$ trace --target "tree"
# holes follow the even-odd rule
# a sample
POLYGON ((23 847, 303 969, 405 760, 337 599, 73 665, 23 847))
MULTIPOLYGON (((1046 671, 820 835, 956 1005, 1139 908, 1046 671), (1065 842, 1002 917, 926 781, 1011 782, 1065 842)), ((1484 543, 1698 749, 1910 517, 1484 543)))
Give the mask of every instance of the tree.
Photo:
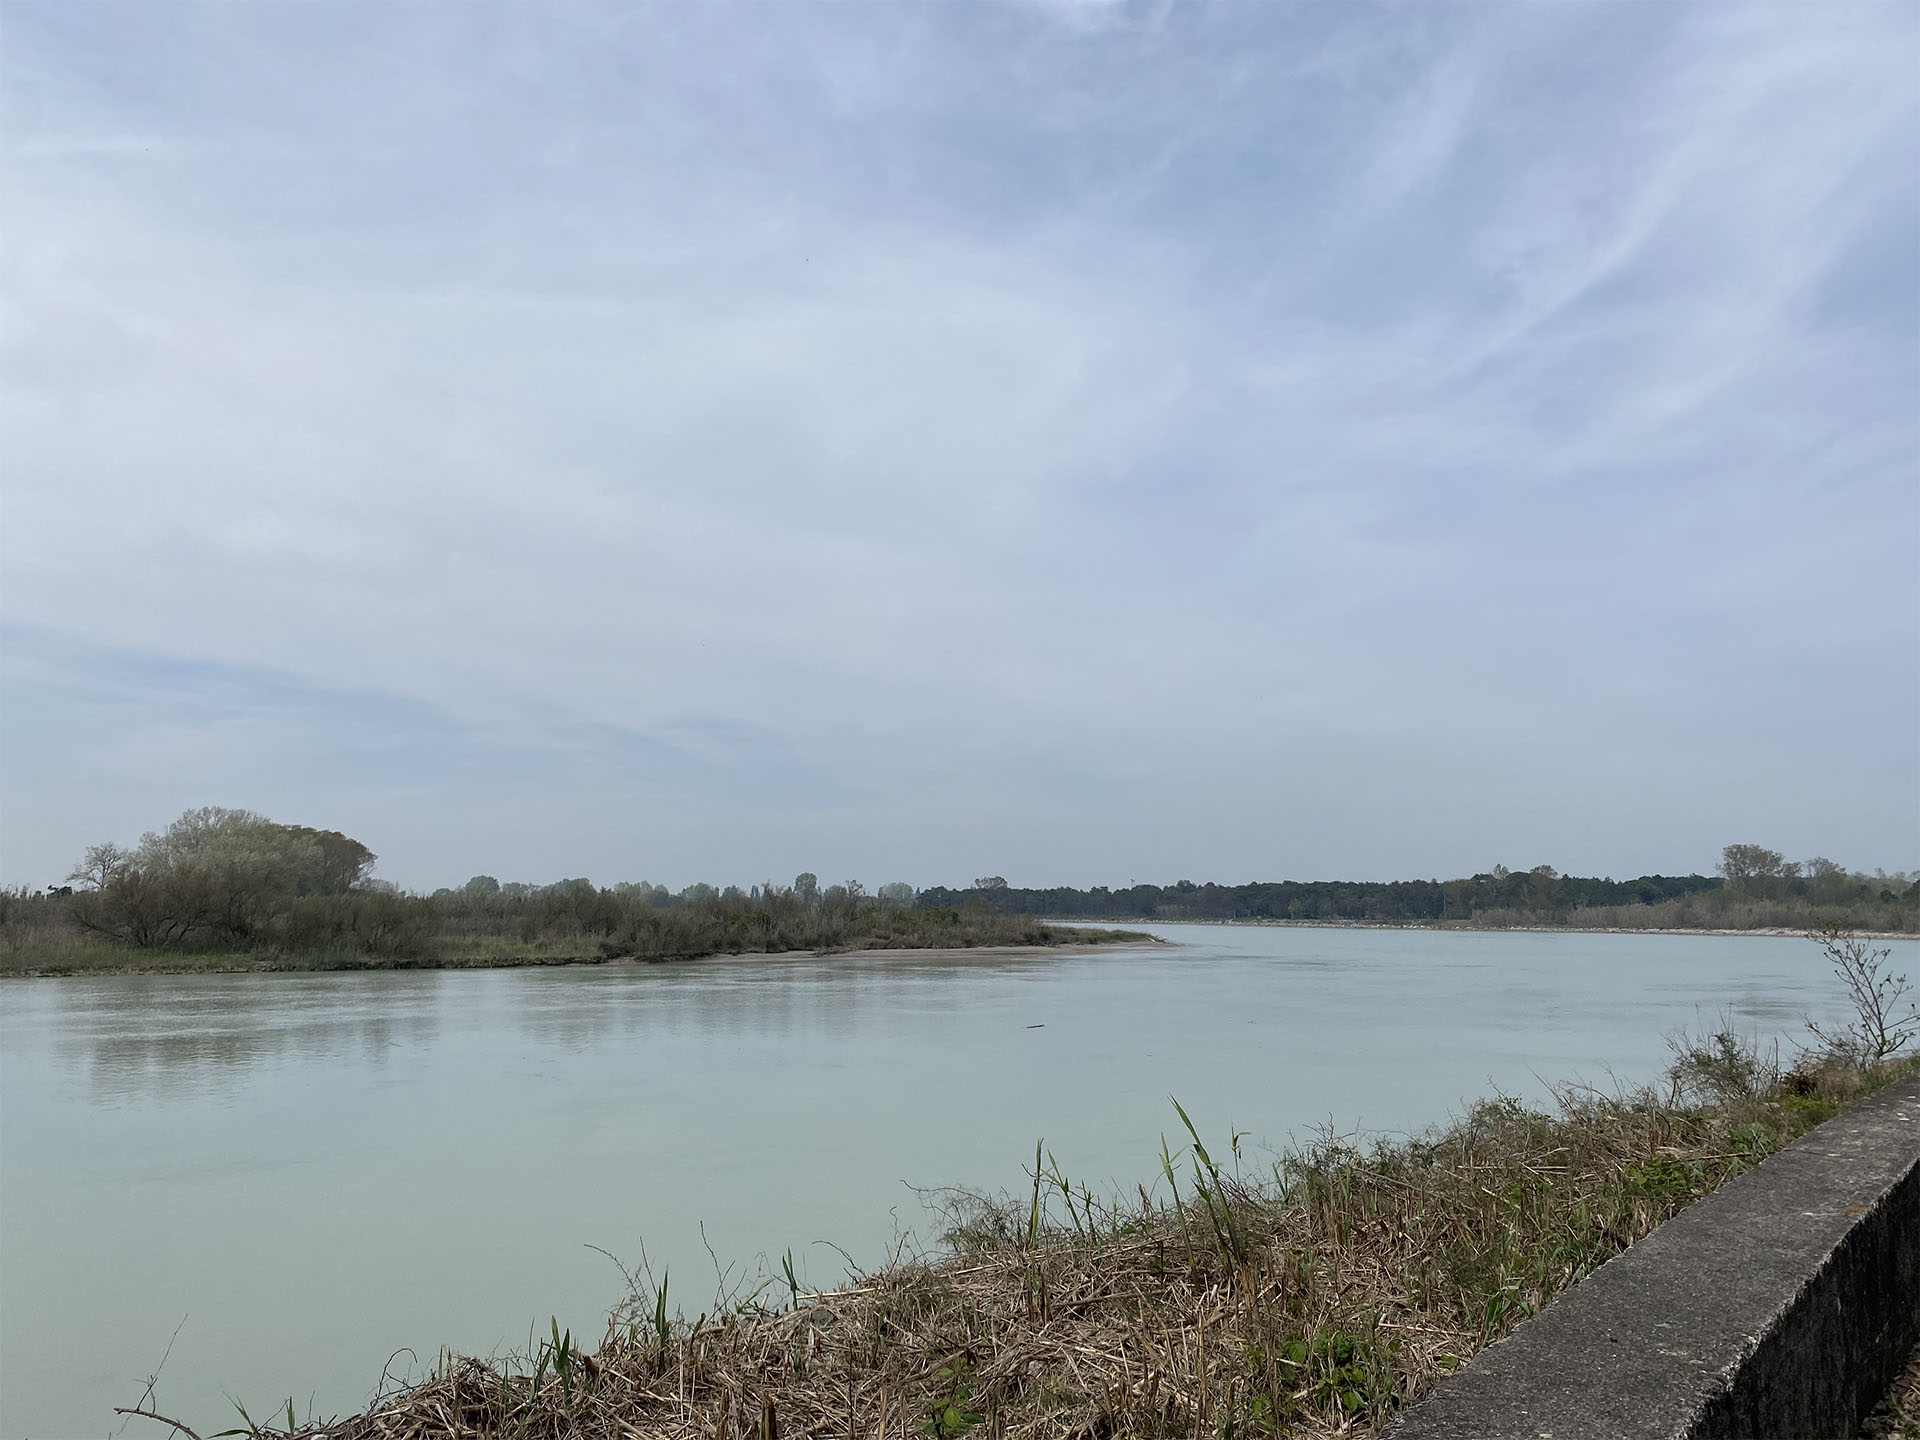
POLYGON ((1800 868, 1807 882, 1808 890, 1817 901, 1841 901, 1853 884, 1852 878, 1843 866, 1826 857, 1815 856, 1804 862, 1800 868))
POLYGON ((904 908, 913 905, 916 892, 911 884, 904 882, 888 882, 879 886, 876 892, 876 898, 882 906, 904 908))
POLYGON ((485 874, 472 876, 462 888, 462 893, 471 896, 482 896, 499 895, 501 888, 500 882, 495 877, 485 874))
POLYGON ((65 878, 89 891, 99 891, 110 885, 132 865, 135 854, 110 841, 87 848, 80 863, 65 878))
POLYGON ((283 935, 297 900, 350 896, 366 885, 375 857, 369 848, 337 831, 279 824, 253 812, 209 806, 186 811, 163 831, 147 833, 131 852, 109 842, 89 848, 73 875, 84 888, 74 913, 78 922, 94 931, 137 945, 208 943, 239 945, 283 935))
POLYGON ((308 857, 301 868, 298 882, 299 894, 344 894, 366 882, 377 858, 369 848, 338 831, 313 829, 309 827, 274 827, 286 831, 287 840, 310 847, 318 855, 308 857))
POLYGON ((811 872, 803 872, 795 877, 793 890, 802 903, 812 905, 818 900, 820 887, 817 875, 811 872))
POLYGON ((1899 1005, 1911 989, 1907 975, 1893 975, 1888 965, 1892 955, 1891 948, 1872 949, 1867 941, 1835 927, 1810 937, 1820 943, 1855 1008, 1855 1021, 1843 1030, 1825 1029, 1809 1019, 1806 1026, 1830 1051, 1858 1064, 1876 1064, 1897 1054, 1920 1035, 1920 1007, 1909 1001, 1903 1014, 1899 1005))
POLYGON ((83 891, 74 897, 73 917, 83 928, 113 940, 143 948, 189 944, 205 938, 218 908, 203 878, 190 871, 180 875, 152 874, 130 866, 99 890, 83 891))
POLYGON ((1008 888, 1008 883, 1003 877, 997 876, 975 878, 974 887, 981 890, 1003 890, 1008 888))
POLYGON ((1757 881, 1781 878, 1787 866, 1782 853, 1754 844, 1734 844, 1724 847, 1719 871, 1731 886, 1748 886, 1757 881))

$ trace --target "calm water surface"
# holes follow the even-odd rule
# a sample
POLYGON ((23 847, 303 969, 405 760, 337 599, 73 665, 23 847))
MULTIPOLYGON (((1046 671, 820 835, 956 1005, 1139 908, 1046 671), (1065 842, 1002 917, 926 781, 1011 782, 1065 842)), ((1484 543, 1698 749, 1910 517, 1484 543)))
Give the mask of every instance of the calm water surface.
POLYGON ((1021 958, 738 960, 658 967, 408 974, 50 979, 0 983, 0 1438, 111 1434, 174 1338, 156 1401, 206 1434, 236 1419, 227 1399, 324 1415, 361 1407, 393 1354, 519 1349, 549 1318, 595 1336, 625 1289, 616 1268, 592 1247, 671 1271, 670 1294, 691 1313, 712 1305, 718 1255, 733 1283, 790 1247, 818 1285, 846 1273, 830 1240, 867 1265, 902 1231, 934 1230, 912 1186, 1014 1186, 1041 1135, 1071 1176, 1131 1182, 1152 1176, 1175 1094, 1208 1133, 1242 1130, 1275 1146, 1319 1123, 1393 1131, 1427 1125, 1492 1087, 1539 1097, 1549 1081, 1651 1077, 1664 1065, 1663 1033, 1731 1011, 1745 1029, 1789 1036, 1805 1014, 1836 1015, 1837 991, 1815 946, 1800 939, 1491 934, 1159 926, 1179 947, 1021 958))

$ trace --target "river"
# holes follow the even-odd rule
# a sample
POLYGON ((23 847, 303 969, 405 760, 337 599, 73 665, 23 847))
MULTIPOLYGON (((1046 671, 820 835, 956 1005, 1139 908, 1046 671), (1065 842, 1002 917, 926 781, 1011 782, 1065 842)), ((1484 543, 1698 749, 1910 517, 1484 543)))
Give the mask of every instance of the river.
MULTIPOLYGON (((1076 1181, 1150 1181, 1177 1095, 1210 1141, 1244 1130, 1250 1153, 1322 1126, 1392 1132, 1429 1125, 1495 1088, 1538 1100, 1551 1082, 1650 1078, 1666 1064, 1664 1033, 1731 1015, 1744 1030, 1792 1037, 1805 1014, 1835 1016, 1840 994, 1816 946, 1793 938, 1448 932, 1166 925, 1150 927, 1175 945, 1063 955, 731 959, 674 965, 458 972, 72 978, 0 981, 0 1440, 111 1434, 165 1355, 154 1403, 205 1433, 239 1421, 228 1396, 252 1411, 324 1415, 362 1408, 383 1375, 430 1364, 441 1345, 484 1355, 523 1347, 550 1319, 594 1339, 626 1287, 612 1259, 669 1273, 669 1299, 692 1315, 788 1251, 813 1283, 937 1233, 916 1187, 1019 1185, 1039 1137, 1076 1181)), ((164 1440, 165 1428, 135 1419, 123 1433, 164 1440)), ((1908 971, 1920 945, 1893 942, 1908 971)))

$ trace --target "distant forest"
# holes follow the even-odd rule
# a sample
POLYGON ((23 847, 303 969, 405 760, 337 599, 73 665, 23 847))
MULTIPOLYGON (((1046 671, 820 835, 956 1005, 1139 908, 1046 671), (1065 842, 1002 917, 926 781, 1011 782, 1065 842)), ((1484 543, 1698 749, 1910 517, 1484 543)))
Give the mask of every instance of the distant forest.
POLYGON ((922 907, 985 908, 1043 918, 1076 919, 1471 925, 1477 927, 1548 925, 1623 928, 1810 928, 1828 924, 1887 930, 1920 930, 1920 875, 1852 872, 1822 857, 1798 863, 1760 845, 1726 846, 1717 875, 1648 875, 1629 880, 1562 875, 1549 865, 1513 872, 1502 865, 1465 879, 1389 881, 1280 881, 1225 885, 1184 880, 1170 885, 1028 889, 1011 886, 1001 877, 985 877, 966 889, 936 887, 918 892, 915 903, 922 907))
POLYGON ((1544 871, 1492 872, 1467 879, 1390 881, 1278 881, 1225 885, 1184 880, 1170 885, 1139 884, 1118 889, 1057 887, 1029 890, 990 880, 962 890, 937 887, 919 892, 915 903, 924 906, 983 904, 993 909, 1053 917, 1189 920, 1269 920, 1422 923, 1470 919, 1490 911, 1557 912, 1627 905, 1650 905, 1719 889, 1726 883, 1720 876, 1647 876, 1629 881, 1562 876, 1544 871))

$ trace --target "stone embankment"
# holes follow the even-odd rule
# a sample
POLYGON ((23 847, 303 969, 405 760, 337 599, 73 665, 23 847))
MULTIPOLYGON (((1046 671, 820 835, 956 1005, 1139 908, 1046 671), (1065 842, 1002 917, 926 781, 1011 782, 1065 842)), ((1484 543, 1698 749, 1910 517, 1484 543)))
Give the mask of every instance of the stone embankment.
POLYGON ((1720 1437, 1851 1437, 1879 1401, 1920 1336, 1920 1076, 1913 1076, 1861 1101, 1699 1202, 1603 1266, 1403 1415, 1384 1432, 1389 1440, 1564 1440, 1603 1436, 1629 1440, 1716 1440, 1720 1437))

